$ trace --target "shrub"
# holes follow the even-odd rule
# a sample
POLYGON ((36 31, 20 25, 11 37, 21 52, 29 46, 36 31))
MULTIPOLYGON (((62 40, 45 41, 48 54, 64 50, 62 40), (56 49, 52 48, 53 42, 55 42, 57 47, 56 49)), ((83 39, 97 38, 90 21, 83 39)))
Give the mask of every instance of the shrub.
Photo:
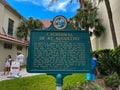
POLYGON ((87 89, 84 85, 85 84, 82 84, 78 82, 74 87, 75 88, 66 89, 69 90, 104 90, 104 88, 100 85, 94 82, 95 83, 92 82, 91 84, 89 81, 89 85, 87 89))
POLYGON ((91 83, 88 90, 104 90, 104 88, 100 85, 96 83, 91 83))
MULTIPOLYGON (((74 90, 74 89, 71 89, 73 88, 80 83, 81 85, 84 84, 86 82, 86 74, 75 73, 76 74, 68 75, 63 79, 63 85, 62 88, 63 90, 74 90), (80 82, 78 83, 78 82, 80 82)), ((76 90, 76 89, 75 90, 76 90)))
POLYGON ((105 77, 104 81, 106 85, 111 87, 115 86, 118 87, 120 83, 120 79, 119 75, 115 72, 113 73, 112 73, 109 75, 105 77))
POLYGON ((97 50, 93 52, 92 53, 92 54, 95 53, 99 54, 100 58, 99 56, 98 63, 98 68, 101 74, 103 75, 107 75, 111 73, 112 72, 116 72, 119 76, 120 74, 120 69, 119 71, 120 65, 120 46, 119 46, 114 49, 109 49, 97 50))
POLYGON ((106 75, 111 72, 111 71, 113 67, 112 63, 114 62, 113 57, 112 59, 113 55, 113 50, 111 49, 104 49, 102 50, 98 50, 93 52, 93 53, 97 53, 99 56, 98 62, 98 66, 97 66, 99 70, 100 73, 104 75, 106 75))

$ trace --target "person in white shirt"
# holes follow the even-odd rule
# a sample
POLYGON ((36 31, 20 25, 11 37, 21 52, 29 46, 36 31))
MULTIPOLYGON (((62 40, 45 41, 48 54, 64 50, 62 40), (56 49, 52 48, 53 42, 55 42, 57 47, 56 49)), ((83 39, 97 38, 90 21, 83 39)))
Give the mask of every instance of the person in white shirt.
POLYGON ((16 57, 16 62, 19 62, 20 64, 20 71, 21 69, 22 64, 23 66, 24 56, 21 51, 18 51, 16 57))

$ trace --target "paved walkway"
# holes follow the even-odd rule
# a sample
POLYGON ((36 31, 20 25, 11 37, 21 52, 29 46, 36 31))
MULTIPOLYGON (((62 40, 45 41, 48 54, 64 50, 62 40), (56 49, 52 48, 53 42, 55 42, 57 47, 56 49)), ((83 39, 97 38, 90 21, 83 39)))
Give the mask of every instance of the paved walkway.
MULTIPOLYGON (((31 76, 41 74, 39 73, 29 73, 25 70, 27 69, 22 69, 20 72, 20 76, 23 77, 31 76)), ((3 72, 0 72, 0 81, 5 80, 12 79, 14 78, 7 78, 8 75, 3 75, 3 72)))

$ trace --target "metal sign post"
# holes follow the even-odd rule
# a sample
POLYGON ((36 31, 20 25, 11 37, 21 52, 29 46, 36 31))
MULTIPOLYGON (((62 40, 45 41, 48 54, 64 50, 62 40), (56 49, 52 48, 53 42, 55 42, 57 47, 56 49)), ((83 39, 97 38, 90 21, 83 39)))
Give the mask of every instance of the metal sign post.
POLYGON ((63 78, 62 74, 57 74, 56 79, 56 90, 62 90, 63 78))

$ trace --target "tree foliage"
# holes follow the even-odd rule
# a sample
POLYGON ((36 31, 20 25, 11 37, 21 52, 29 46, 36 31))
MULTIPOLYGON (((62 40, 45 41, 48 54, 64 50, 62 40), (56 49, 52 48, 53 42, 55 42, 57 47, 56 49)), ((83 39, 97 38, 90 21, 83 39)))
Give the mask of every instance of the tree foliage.
POLYGON ((42 22, 38 19, 34 19, 33 17, 29 17, 28 20, 25 20, 20 23, 18 27, 17 34, 16 33, 17 37, 22 38, 24 37, 25 39, 26 41, 27 39, 28 34, 29 36, 30 30, 35 29, 42 29, 44 26, 42 22))
POLYGON ((93 6, 93 4, 92 3, 88 1, 84 1, 84 8, 80 9, 78 9, 78 11, 76 15, 71 19, 72 21, 71 22, 74 27, 82 30, 83 29, 89 30, 91 27, 92 31, 90 31, 91 36, 93 34, 98 37, 103 33, 105 29, 104 28, 101 21, 102 21, 98 16, 97 9, 98 11, 98 8, 93 6))

